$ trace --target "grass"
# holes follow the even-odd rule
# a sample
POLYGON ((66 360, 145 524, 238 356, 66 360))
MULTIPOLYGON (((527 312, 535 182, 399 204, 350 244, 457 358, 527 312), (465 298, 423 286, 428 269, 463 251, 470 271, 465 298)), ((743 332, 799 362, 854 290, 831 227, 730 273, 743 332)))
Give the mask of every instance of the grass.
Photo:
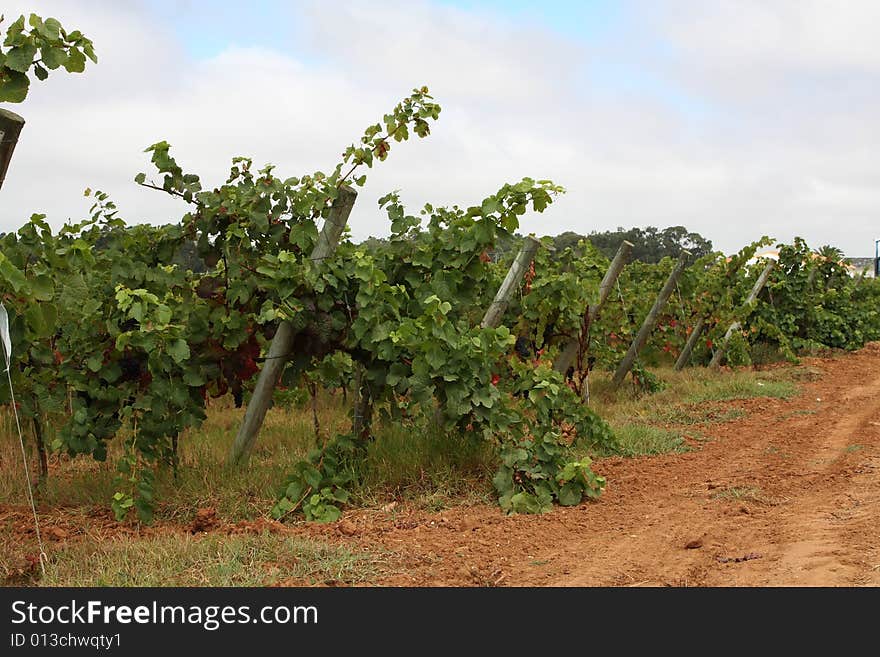
MULTIPOLYGON (((180 461, 176 478, 168 469, 157 474, 156 519, 189 522, 199 508, 214 507, 220 516, 232 520, 250 520, 267 514, 287 473, 317 445, 310 408, 274 407, 269 411, 256 447, 246 467, 228 467, 226 459, 245 409, 236 409, 228 399, 214 400, 203 426, 180 435, 180 461)), ((421 508, 433 510, 494 500, 490 477, 496 468, 494 453, 485 442, 468 435, 450 436, 420 427, 377 422, 375 439, 368 447, 361 486, 354 492, 354 504, 362 506, 381 505, 392 499, 409 501, 421 508)), ((105 506, 117 489, 115 463, 121 454, 120 441, 113 442, 106 462, 56 455, 50 457, 50 474, 46 487, 38 493, 38 502, 53 506, 105 506)), ((0 500, 21 504, 26 502, 20 450, 14 428, 4 431, 0 423, 0 500)), ((320 397, 318 405, 319 424, 322 438, 348 429, 350 421, 341 400, 328 393, 320 397)), ((26 436, 28 450, 32 449, 32 437, 26 436)), ((34 468, 35 456, 31 453, 30 463, 34 468)))
POLYGON ((615 433, 621 447, 620 454, 629 457, 660 454, 674 452, 685 452, 691 449, 686 443, 684 437, 681 433, 645 424, 625 424, 614 428, 615 433))
POLYGON ((678 425, 713 424, 729 422, 745 416, 747 411, 736 408, 719 408, 712 406, 692 404, 677 404, 664 409, 659 409, 656 416, 657 421, 678 425))
POLYGON ((179 534, 136 539, 112 539, 96 543, 77 542, 53 552, 46 567, 46 575, 39 583, 45 586, 264 586, 281 583, 321 584, 332 583, 353 584, 370 582, 387 570, 389 559, 387 555, 358 552, 297 538, 265 533, 261 535, 232 536, 179 534))
POLYGON ((621 417, 636 417, 662 420, 663 415, 693 406, 716 402, 726 402, 759 397, 790 398, 798 393, 798 386, 794 379, 796 368, 778 368, 769 371, 739 370, 721 373, 705 368, 692 368, 677 372, 669 368, 655 370, 655 374, 666 383, 666 388, 651 395, 638 394, 631 389, 623 388, 616 395, 609 392, 609 378, 601 374, 591 377, 592 389, 591 403, 600 415, 612 422, 621 417))
POLYGON ((714 499, 738 502, 750 502, 762 504, 767 504, 771 502, 759 487, 730 487, 714 493, 711 497, 714 499))
POLYGON ((634 456, 689 451, 685 436, 701 443, 709 439, 699 431, 694 431, 691 427, 729 422, 745 416, 747 411, 728 404, 733 401, 761 397, 789 398, 797 394, 799 388, 795 380, 797 368, 780 367, 768 371, 740 370, 721 373, 705 368, 693 368, 678 372, 668 368, 655 370, 654 374, 666 384, 663 390, 648 396, 623 387, 615 396, 609 393, 609 378, 600 373, 592 378, 591 403, 599 415, 608 421, 618 438, 624 456, 634 456))
POLYGON ((389 426, 382 429, 369 447, 361 486, 355 494, 355 502, 367 505, 377 505, 386 502, 389 497, 412 502, 421 507, 434 511, 456 505, 489 502, 495 495, 490 482, 492 475, 497 468, 494 452, 485 441, 470 435, 446 435, 432 427, 422 431, 415 430, 411 427, 389 426))
POLYGON ((806 416, 815 414, 819 411, 808 409, 798 409, 793 411, 780 415, 778 419, 781 420, 789 419, 793 417, 806 416))

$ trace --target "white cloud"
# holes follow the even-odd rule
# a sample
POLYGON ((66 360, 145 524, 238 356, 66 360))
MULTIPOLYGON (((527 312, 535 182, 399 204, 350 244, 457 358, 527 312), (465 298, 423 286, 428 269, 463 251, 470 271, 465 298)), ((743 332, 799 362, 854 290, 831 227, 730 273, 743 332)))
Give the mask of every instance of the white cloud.
MULTIPOLYGON (((179 162, 211 184, 224 178, 232 155, 252 155, 258 164, 273 162, 284 176, 333 167, 342 149, 413 87, 426 83, 444 108, 430 138, 396 146, 388 161, 374 169, 351 218, 356 238, 387 232, 374 201, 396 187, 415 211, 423 202, 473 204, 505 182, 525 176, 554 179, 569 190, 546 214, 525 219, 523 230, 546 234, 630 226, 682 224, 711 238, 719 249, 733 250, 765 233, 786 240, 799 233, 813 244, 836 243, 854 256, 871 252, 880 183, 878 123, 880 47, 866 38, 875 4, 787 3, 706 3, 666 3, 661 13, 653 2, 640 7, 644 21, 621 32, 616 47, 574 42, 539 25, 519 25, 488 12, 471 12, 424 2, 306 3, 291 11, 291 51, 233 45, 209 60, 194 60, 148 5, 82 2, 36 3, 36 10, 82 30, 94 40, 101 62, 81 75, 55 74, 34 86, 29 100, 13 108, 28 119, 0 197, 0 229, 13 229, 33 211, 46 211, 55 223, 83 216, 89 204, 80 197, 86 185, 111 192, 129 220, 172 221, 186 210, 180 203, 134 185, 134 173, 150 170, 142 148, 162 138, 171 142, 179 162), (635 77, 625 92, 608 83, 608 70, 635 77)), ((18 1, 7 16, 34 6, 18 1)))

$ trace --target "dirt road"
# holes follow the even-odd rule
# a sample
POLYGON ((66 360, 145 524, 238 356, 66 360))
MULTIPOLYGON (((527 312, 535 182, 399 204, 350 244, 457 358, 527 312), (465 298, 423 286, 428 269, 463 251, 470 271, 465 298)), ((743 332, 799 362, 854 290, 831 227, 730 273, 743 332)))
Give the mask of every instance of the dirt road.
POLYGON ((595 469, 608 478, 608 488, 600 501, 536 516, 503 517, 495 508, 458 509, 433 515, 415 514, 394 519, 370 512, 355 513, 332 530, 353 541, 384 547, 404 555, 407 572, 389 577, 384 583, 400 585, 707 586, 803 585, 824 586, 880 585, 880 345, 874 344, 857 353, 836 359, 812 360, 805 364, 815 375, 798 397, 789 400, 754 399, 731 403, 749 412, 743 419, 711 427, 711 440, 700 449, 689 453, 634 459, 610 459, 599 462, 595 469))

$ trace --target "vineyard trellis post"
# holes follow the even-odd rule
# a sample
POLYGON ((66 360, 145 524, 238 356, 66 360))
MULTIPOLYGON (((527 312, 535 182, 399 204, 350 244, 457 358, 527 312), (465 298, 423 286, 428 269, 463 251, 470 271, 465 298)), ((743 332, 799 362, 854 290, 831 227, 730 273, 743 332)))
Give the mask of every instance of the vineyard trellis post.
MULTIPOLYGON (((480 324, 481 328, 496 328, 500 325, 503 315, 509 304, 510 300, 529 268, 541 243, 530 234, 525 239, 521 248, 510 267, 489 308, 486 312, 480 324)), ((442 423, 442 411, 438 406, 434 411, 434 419, 437 424, 442 423)))
POLYGON ((651 309, 645 318, 636 337, 632 342, 626 354, 616 370, 611 383, 612 391, 617 390, 632 367, 639 353, 646 343, 655 325, 657 318, 662 311, 690 257, 690 251, 682 250, 678 261, 666 281, 651 309))
POLYGON ((675 371, 680 371, 686 366, 697 343, 705 330, 706 322, 705 317, 700 317, 694 325, 688 338, 674 366, 675 371))
MULTIPOLYGON (((608 297, 623 268, 629 260, 634 245, 624 239, 609 266, 599 286, 597 303, 589 305, 585 320, 582 325, 582 331, 593 323, 608 297)), ((574 362, 581 344, 580 339, 574 338, 567 343, 554 363, 554 370, 564 374, 574 362)))
POLYGON ((486 312, 481 323, 481 328, 495 328, 499 326, 504 313, 508 306, 514 291, 518 288, 536 253, 541 243, 531 235, 526 237, 520 250, 513 262, 504 280, 498 290, 489 308, 486 312))
MULTIPOLYGON (((255 443, 273 396, 273 392, 291 352, 295 333, 290 323, 284 320, 279 323, 246 410, 244 419, 232 447, 229 459, 232 464, 246 461, 255 443)), ((315 264, 330 256, 335 250, 347 223, 358 193, 349 186, 342 186, 323 225, 310 258, 315 264)))
POLYGON ((21 131, 25 123, 24 118, 10 111, 0 108, 0 188, 2 188, 6 173, 21 131))
MULTIPOLYGON (((674 366, 675 371, 681 371, 688 363, 695 347, 706 328, 706 323, 717 308, 717 302, 712 308, 697 320, 674 366)), ((733 278, 742 266, 742 261, 740 261, 726 273, 726 277, 731 284, 733 278)))
MULTIPOLYGON (((775 260, 770 259, 768 263, 762 271, 749 294, 744 303, 746 309, 755 303, 756 299, 768 280, 776 264, 775 260)), ((730 340, 733 334, 741 328, 741 320, 736 320, 730 325, 715 352, 710 362, 709 366, 713 368, 719 367, 727 349, 730 340)))

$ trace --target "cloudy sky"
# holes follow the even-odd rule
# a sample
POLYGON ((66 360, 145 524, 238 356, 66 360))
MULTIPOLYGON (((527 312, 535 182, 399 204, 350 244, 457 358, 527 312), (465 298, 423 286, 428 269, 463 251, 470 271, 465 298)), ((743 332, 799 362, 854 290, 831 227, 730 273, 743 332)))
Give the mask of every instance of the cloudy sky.
POLYGON ((0 230, 16 229, 32 212, 46 213, 54 225, 86 216, 90 202, 81 195, 86 186, 111 193, 128 221, 174 222, 186 211, 182 203, 133 184, 135 173, 150 170, 144 147, 165 138, 186 170, 200 174, 206 187, 224 180, 232 156, 249 155, 259 164, 274 163, 282 176, 332 169, 343 148, 416 86, 426 85, 444 109, 429 138, 396 146, 390 158, 372 172, 350 220, 355 239, 388 233, 375 199, 396 188, 413 211, 424 203, 469 205, 522 176, 552 179, 568 190, 545 214, 526 217, 521 230, 539 235, 653 225, 684 225, 712 240, 716 248, 730 252, 765 234, 786 241, 799 234, 814 246, 833 243, 852 256, 871 255, 880 232, 880 3, 875 0, 654 0, 555 2, 436 0, 340 1, 2 0, 7 22, 29 11, 58 18, 68 30, 78 29, 94 40, 100 63, 78 76, 55 71, 46 82, 34 84, 26 102, 8 107, 28 120, 0 195, 0 230))

